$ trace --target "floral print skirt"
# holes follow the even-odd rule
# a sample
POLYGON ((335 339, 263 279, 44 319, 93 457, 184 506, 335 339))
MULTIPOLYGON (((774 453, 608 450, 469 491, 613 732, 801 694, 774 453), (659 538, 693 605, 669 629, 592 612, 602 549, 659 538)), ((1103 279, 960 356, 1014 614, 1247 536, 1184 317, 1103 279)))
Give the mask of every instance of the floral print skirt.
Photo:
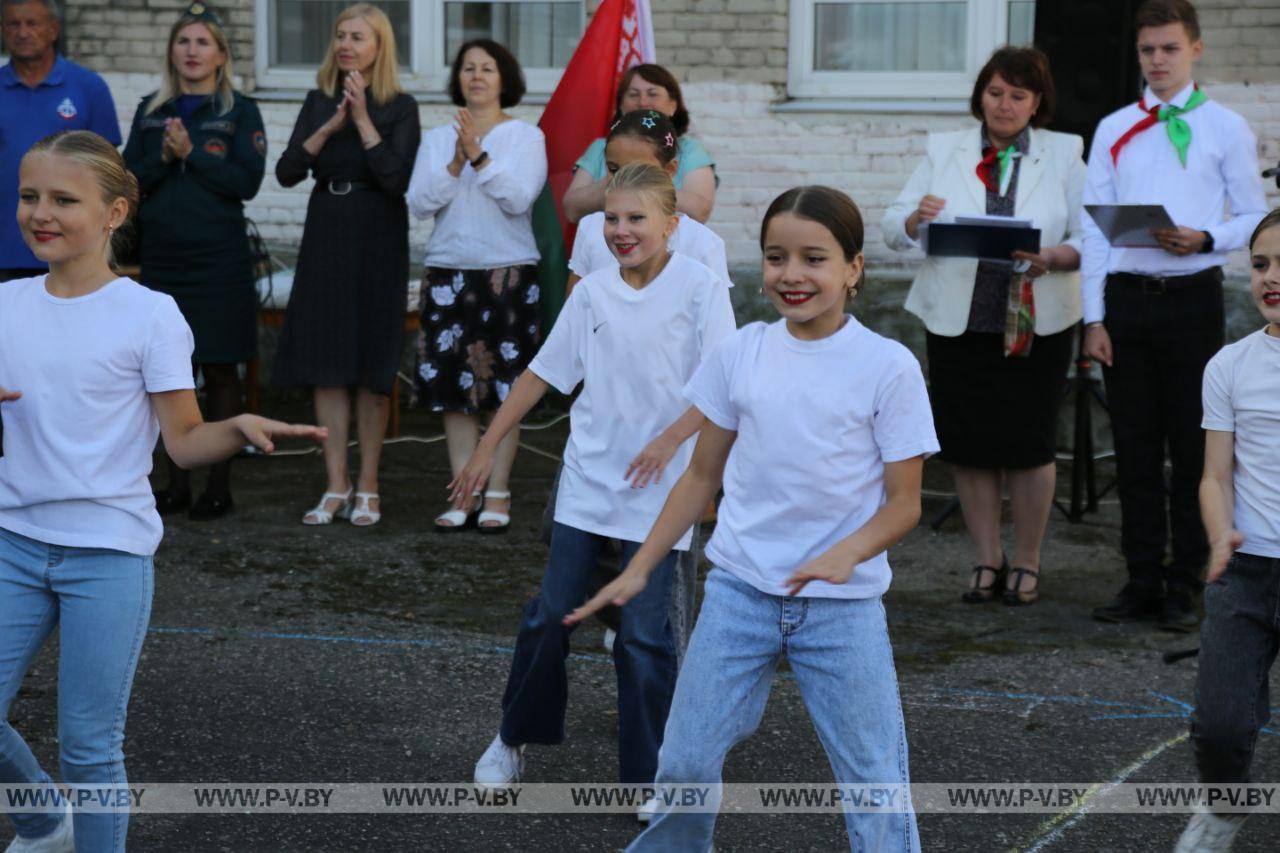
POLYGON ((420 302, 420 330, 417 349, 416 387, 418 403, 432 411, 478 412, 495 411, 506 397, 512 384, 532 359, 540 345, 539 290, 536 265, 525 265, 491 269, 459 270, 427 266, 423 272, 420 302))

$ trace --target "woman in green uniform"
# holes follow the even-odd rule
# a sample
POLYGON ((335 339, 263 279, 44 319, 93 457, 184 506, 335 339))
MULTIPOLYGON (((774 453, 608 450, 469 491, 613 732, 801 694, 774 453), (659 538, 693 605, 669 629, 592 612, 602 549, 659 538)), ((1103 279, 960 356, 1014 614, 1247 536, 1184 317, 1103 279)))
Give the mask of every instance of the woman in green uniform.
MULTIPOLYGON (((237 367, 256 353, 256 299, 243 204, 257 194, 264 175, 266 146, 263 122, 255 102, 233 89, 229 45, 215 11, 199 1, 189 6, 171 30, 161 89, 144 99, 135 115, 123 157, 139 181, 143 201, 139 214, 141 279, 147 286, 173 296, 195 336, 194 368, 204 374, 205 419, 222 420, 242 411, 242 391, 237 367)), ((211 467, 204 493, 192 504, 188 473, 169 462, 169 487, 156 495, 161 515, 188 508, 191 519, 213 519, 232 509, 228 461, 211 467)))

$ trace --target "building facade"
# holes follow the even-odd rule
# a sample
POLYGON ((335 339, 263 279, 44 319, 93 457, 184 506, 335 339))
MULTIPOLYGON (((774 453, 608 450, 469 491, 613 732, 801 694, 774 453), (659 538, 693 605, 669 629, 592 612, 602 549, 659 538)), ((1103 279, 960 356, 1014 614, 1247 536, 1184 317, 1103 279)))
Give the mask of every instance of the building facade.
MULTIPOLYGON (((923 152, 926 132, 967 126, 967 97, 976 71, 996 45, 1032 41, 1036 0, 650 0, 658 60, 679 75, 693 120, 691 130, 713 154, 721 182, 711 226, 725 239, 732 268, 758 268, 757 228, 764 208, 782 189, 801 183, 828 183, 849 191, 863 209, 867 224, 867 254, 873 269, 909 268, 913 259, 886 250, 877 222, 923 152)), ((507 0, 498 4, 439 0, 393 0, 380 3, 395 23, 408 88, 419 98, 424 129, 450 122, 455 109, 443 94, 452 47, 476 35, 492 36, 514 48, 528 72, 531 93, 515 114, 534 122, 598 0, 507 0)), ((337 12, 347 4, 341 0, 223 0, 213 3, 225 22, 241 87, 259 99, 267 126, 271 162, 282 151, 337 12)), ((1258 138, 1263 167, 1280 160, 1280 0, 1198 0, 1206 52, 1198 78, 1210 95, 1248 118, 1258 138)), ((156 87, 169 27, 186 3, 176 0, 70 0, 65 7, 68 55, 102 73, 115 95, 125 132, 141 98, 156 87)), ((270 174, 248 212, 269 239, 292 244, 299 240, 309 185, 283 190, 270 174)), ((416 223, 411 236, 414 248, 424 246, 430 226, 416 223)), ((1280 202, 1270 181, 1271 202, 1280 202)), ((1244 270, 1243 256, 1232 267, 1244 270)))

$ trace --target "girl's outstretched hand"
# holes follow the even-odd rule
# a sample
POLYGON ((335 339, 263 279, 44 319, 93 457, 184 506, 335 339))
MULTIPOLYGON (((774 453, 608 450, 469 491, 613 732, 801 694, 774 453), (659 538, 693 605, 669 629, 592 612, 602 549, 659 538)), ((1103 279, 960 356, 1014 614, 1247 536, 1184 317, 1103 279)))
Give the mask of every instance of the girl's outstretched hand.
POLYGON ((563 624, 569 627, 578 623, 609 605, 623 606, 642 592, 646 585, 648 579, 628 570, 623 572, 619 577, 603 587, 596 595, 564 617, 563 624))
POLYGON ((632 488, 643 488, 650 483, 657 483, 665 467, 680 445, 660 435, 643 449, 639 455, 631 461, 623 479, 630 480, 632 488))
POLYGON ((22 395, 20 391, 11 391, 1 386, 0 387, 0 402, 10 401, 19 399, 22 395))
POLYGON ((243 414, 236 417, 236 426, 248 441, 261 450, 267 453, 274 452, 274 438, 306 438, 321 443, 328 438, 328 428, 299 424, 291 424, 248 414, 243 414))
POLYGON ((810 581, 819 580, 835 584, 841 584, 847 581, 852 574, 854 566, 845 558, 834 554, 830 549, 796 570, 784 583, 788 590, 787 595, 796 596, 810 581))
POLYGON ((448 486, 450 490, 450 500, 454 508, 465 511, 471 496, 482 489, 487 482, 493 467, 493 452, 481 441, 462 470, 453 479, 448 486))

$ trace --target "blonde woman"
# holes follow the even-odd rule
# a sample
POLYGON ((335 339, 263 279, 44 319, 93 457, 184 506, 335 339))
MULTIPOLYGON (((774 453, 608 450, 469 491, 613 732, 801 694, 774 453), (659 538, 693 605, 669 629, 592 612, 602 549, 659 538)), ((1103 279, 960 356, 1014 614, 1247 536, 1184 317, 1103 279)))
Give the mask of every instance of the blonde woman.
POLYGON ((382 515, 378 491, 378 466, 389 413, 389 400, 401 356, 408 275, 408 217, 405 197, 421 135, 416 101, 399 87, 394 34, 386 15, 374 6, 361 2, 339 13, 326 58, 317 75, 318 88, 308 93, 288 145, 276 167, 277 180, 286 188, 314 176, 295 277, 275 367, 274 382, 280 386, 313 387, 317 420, 330 430, 324 453, 328 483, 320 502, 303 516, 303 524, 322 525, 342 517, 361 527, 376 524, 382 515), (351 389, 356 388, 356 419, 361 458, 357 481, 350 480, 347 450, 351 389))
MULTIPOLYGON (((254 101, 233 90, 230 47, 215 11, 201 3, 193 3, 171 28, 161 88, 145 98, 136 113, 124 154, 129 169, 136 175, 142 192, 140 258, 142 283, 174 298, 195 337, 194 368, 204 375, 205 415, 214 421, 229 418, 241 411, 242 391, 236 366, 253 358, 256 351, 256 299, 249 248, 245 235, 244 202, 256 196, 264 174, 266 145, 262 119, 254 101)), ((230 460, 212 465, 203 494, 192 504, 188 473, 169 459, 169 487, 156 495, 158 511, 163 515, 189 508, 189 517, 204 520, 220 517, 233 509, 229 485, 230 460)))

